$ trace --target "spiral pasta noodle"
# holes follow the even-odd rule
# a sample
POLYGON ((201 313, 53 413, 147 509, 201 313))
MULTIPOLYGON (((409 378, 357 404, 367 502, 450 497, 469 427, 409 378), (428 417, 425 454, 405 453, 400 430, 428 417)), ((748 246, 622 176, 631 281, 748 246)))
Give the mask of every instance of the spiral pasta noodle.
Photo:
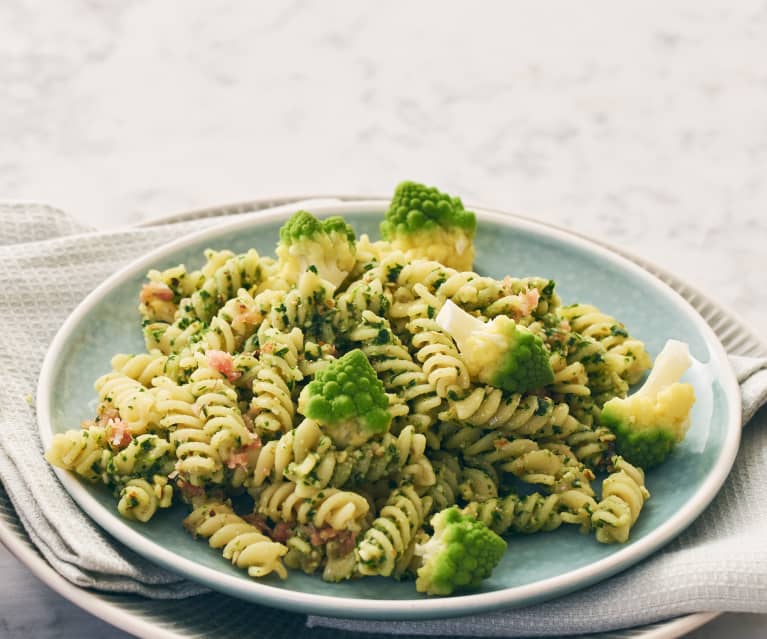
POLYGON ((552 367, 554 378, 552 383, 549 387, 552 393, 565 396, 583 396, 587 397, 591 395, 591 390, 588 385, 589 381, 588 374, 582 362, 578 361, 568 362, 566 355, 560 352, 553 352, 550 358, 550 363, 552 367))
POLYGON ((391 305, 392 299, 392 294, 379 279, 369 282, 358 280, 351 284, 348 288, 337 295, 333 304, 332 322, 337 331, 344 333, 348 332, 361 321, 363 312, 368 311, 380 316, 386 316, 391 305))
MULTIPOLYGON (((157 349, 165 354, 178 353, 203 339, 206 332, 205 325, 213 319, 220 308, 242 288, 247 289, 258 286, 265 277, 264 263, 256 251, 252 249, 243 254, 235 255, 229 251, 206 251, 208 262, 202 270, 202 283, 187 297, 180 301, 172 323, 164 321, 151 321, 143 328, 147 350, 157 349)), ((223 332, 218 339, 224 339, 223 330, 230 325, 220 319, 215 324, 213 335, 217 335, 215 328, 223 332)))
POLYGON ((525 438, 516 439, 510 438, 499 431, 462 428, 455 425, 444 425, 441 429, 442 438, 441 443, 446 450, 459 450, 465 462, 471 467, 480 470, 497 484, 498 473, 510 472, 524 482, 543 486, 554 492, 577 489, 593 495, 589 482, 594 478, 593 472, 582 463, 567 446, 558 442, 541 443, 525 438))
POLYGON ((435 475, 435 482, 425 493, 431 502, 433 511, 440 511, 456 503, 461 495, 460 485, 462 470, 461 464, 454 455, 438 451, 430 455, 432 465, 435 475))
POLYGON ((166 476, 173 470, 174 462, 170 453, 171 446, 168 441, 154 434, 143 434, 129 441, 127 446, 116 451, 112 454, 105 468, 106 475, 121 483, 126 478, 134 478, 138 476, 151 476, 157 474, 161 476, 166 476))
POLYGON ((441 406, 441 400, 421 367, 414 361, 407 348, 395 334, 386 320, 375 315, 368 310, 362 313, 363 321, 349 333, 348 338, 363 351, 381 379, 387 392, 396 394, 408 403, 411 409, 408 419, 420 433, 426 431, 436 421, 436 410, 441 406))
POLYGON ((411 260, 402 254, 394 252, 386 255, 378 266, 365 275, 365 279, 377 278, 396 283, 397 286, 404 286, 412 289, 417 284, 421 284, 443 301, 449 299, 461 306, 474 309, 482 309, 502 296, 502 288, 499 282, 489 277, 484 277, 472 272, 461 272, 431 260, 411 260))
POLYGON ((561 441, 571 448, 575 456, 586 465, 594 469, 604 467, 609 458, 615 436, 608 428, 600 426, 594 427, 584 425, 581 429, 572 433, 561 441))
POLYGON ((100 415, 113 409, 134 435, 146 432, 150 426, 158 421, 158 416, 155 405, 156 399, 155 393, 137 381, 123 374, 113 372, 100 377, 95 384, 99 399, 99 411, 100 415))
POLYGON ((438 397, 444 398, 453 393, 459 393, 467 389, 470 384, 469 373, 451 337, 440 328, 432 318, 416 318, 407 323, 406 330, 412 335, 411 342, 415 354, 415 358, 420 362, 429 383, 435 390, 438 397))
POLYGON ((559 300, 554 291, 554 282, 544 278, 524 278, 520 279, 508 277, 501 281, 469 271, 461 272, 431 260, 411 260, 401 253, 394 252, 384 255, 379 264, 362 277, 366 280, 377 279, 394 283, 398 286, 412 289, 421 284, 442 303, 449 299, 461 307, 471 310, 478 310, 490 318, 500 314, 508 314, 518 319, 528 316, 539 317, 559 307, 559 300))
POLYGON ((186 317, 171 324, 164 322, 151 322, 145 325, 143 330, 146 348, 149 351, 158 350, 166 355, 177 354, 189 349, 202 338, 205 328, 204 323, 198 320, 191 320, 186 317))
POLYGON ((237 394, 229 383, 216 371, 203 365, 191 375, 190 382, 182 387, 166 382, 158 390, 159 400, 167 411, 162 423, 170 433, 170 440, 176 459, 175 469, 192 486, 202 486, 208 483, 221 484, 228 478, 233 485, 240 486, 248 476, 249 448, 258 441, 248 428, 239 408, 237 394))
POLYGON ((247 289, 256 286, 263 280, 264 274, 262 261, 256 249, 252 249, 237 256, 228 251, 208 252, 209 264, 212 268, 202 268, 205 279, 201 286, 180 302, 179 309, 180 320, 196 319, 205 322, 210 321, 219 308, 228 300, 236 295, 239 289, 243 288, 247 289))
POLYGON ((358 564, 357 569, 362 575, 375 575, 388 576, 394 573, 399 561, 408 554, 417 531, 422 526, 426 514, 429 510, 428 504, 423 501, 412 486, 406 485, 394 490, 369 529, 365 532, 357 547, 358 564))
POLYGON ((110 445, 109 427, 93 426, 87 429, 72 430, 54 435, 51 446, 46 453, 46 459, 54 465, 74 472, 92 482, 100 481, 114 487, 119 491, 118 512, 126 518, 146 522, 151 518, 159 507, 170 507, 173 495, 172 486, 168 485, 167 475, 173 467, 173 462, 168 455, 169 443, 154 435, 144 434, 132 440, 123 448, 113 451, 110 445))
POLYGON ((570 414, 570 407, 565 403, 556 403, 550 399, 533 395, 507 394, 499 389, 488 386, 480 386, 471 388, 467 395, 461 398, 448 397, 448 407, 438 415, 442 421, 455 421, 472 426, 499 430, 521 437, 551 438, 562 439, 582 429, 582 424, 570 414))
POLYGON ((151 519, 159 508, 167 508, 172 504, 173 490, 164 476, 155 476, 152 482, 142 478, 129 479, 121 489, 117 508, 119 513, 125 518, 145 523, 151 519))
POLYGON ((274 328, 286 332, 298 327, 307 335, 323 341, 333 341, 334 337, 332 326, 323 318, 331 316, 334 304, 332 287, 310 269, 299 276, 295 287, 285 292, 268 290, 256 296, 256 302, 262 305, 264 321, 274 328))
POLYGON ((614 457, 613 461, 614 471, 602 483, 602 498, 591 517, 592 526, 596 529, 596 540, 603 543, 625 543, 628 539, 631 528, 635 523, 644 504, 650 495, 644 484, 644 474, 642 470, 630 464, 621 457, 614 457))
POLYGON ((90 481, 98 481, 101 477, 110 458, 110 454, 107 447, 105 429, 101 427, 94 426, 87 429, 74 429, 55 434, 49 447, 45 454, 45 458, 49 463, 66 470, 71 470, 90 481))
POLYGON ((111 363, 113 371, 136 381, 146 387, 150 387, 154 378, 162 376, 177 382, 184 381, 190 372, 189 368, 193 369, 195 364, 186 363, 186 367, 182 365, 179 355, 166 355, 158 350, 152 350, 151 352, 133 355, 125 354, 117 354, 112 358, 111 363))
POLYGON ((466 467, 461 470, 460 483, 458 487, 462 498, 467 502, 478 501, 482 502, 498 497, 498 484, 496 475, 480 468, 466 467))
POLYGON ((278 481, 265 486, 263 490, 257 493, 257 512, 276 522, 281 521, 287 523, 310 524, 318 528, 329 527, 335 530, 359 530, 370 506, 365 498, 358 493, 331 488, 317 489, 307 492, 298 493, 296 484, 292 482, 278 481))
POLYGON ((207 538, 212 548, 221 548, 224 557, 240 568, 245 569, 251 577, 262 577, 274 572, 284 580, 288 575, 281 558, 287 553, 287 547, 273 541, 260 532, 258 528, 250 524, 234 513, 228 505, 221 503, 206 503, 194 510, 184 521, 185 528, 195 536, 207 538))
POLYGON ((245 341, 256 332, 263 320, 259 306, 253 296, 246 289, 242 288, 237 291, 236 297, 228 300, 212 319, 208 328, 204 330, 201 341, 196 344, 206 349, 213 349, 233 353, 241 349, 245 341))
POLYGON ((603 345, 598 341, 590 337, 574 333, 568 339, 568 351, 567 360, 569 364, 580 362, 584 367, 588 380, 587 384, 596 406, 600 408, 607 399, 614 397, 625 397, 628 390, 628 383, 619 375, 619 369, 614 363, 614 359, 609 358, 603 345))
POLYGON ((537 277, 515 278, 508 276, 501 281, 502 296, 482 309, 483 316, 493 317, 503 314, 521 319, 527 317, 540 318, 556 310, 560 305, 559 297, 555 292, 555 282, 549 279, 537 277))
POLYGON ((259 452, 251 485, 256 488, 269 481, 275 481, 285 478, 296 484, 296 493, 309 495, 325 487, 341 488, 392 477, 396 474, 408 478, 418 486, 429 486, 435 482, 434 472, 429 461, 425 456, 426 439, 423 435, 415 433, 412 426, 406 427, 396 436, 386 432, 380 441, 369 442, 357 448, 337 450, 313 420, 305 419, 300 425, 277 440, 266 443, 259 452))
POLYGON ((170 323, 174 320, 180 299, 189 296, 197 287, 203 275, 200 271, 189 273, 182 264, 162 271, 150 270, 147 275, 149 281, 141 289, 139 311, 143 320, 150 322, 155 321, 170 323))
POLYGON ((544 495, 533 493, 524 497, 511 493, 501 498, 494 498, 483 501, 473 501, 464 506, 464 512, 472 515, 484 523, 495 532, 502 535, 511 532, 523 534, 531 534, 539 532, 549 532, 558 528, 564 523, 579 525, 582 532, 589 532, 591 515, 596 508, 596 503, 593 498, 579 491, 567 491, 559 494, 544 495))
POLYGON ((304 341, 304 348, 302 356, 299 361, 299 369, 302 375, 306 378, 311 378, 318 372, 325 369, 329 364, 336 359, 337 351, 334 345, 325 343, 320 344, 311 340, 304 341))
POLYGON ((573 331, 598 341, 604 346, 613 366, 621 377, 629 384, 636 384, 650 367, 652 362, 642 342, 631 337, 623 324, 592 305, 584 304, 574 304, 557 309, 558 315, 568 321, 573 331))
POLYGON ((286 333, 272 327, 268 324, 264 324, 259 331, 259 339, 261 346, 261 354, 255 368, 247 374, 252 380, 251 386, 253 398, 250 403, 248 414, 253 421, 255 432, 262 437, 270 437, 288 432, 292 429, 295 412, 293 393, 295 386, 303 377, 298 366, 299 356, 303 348, 303 335, 297 327, 286 333))

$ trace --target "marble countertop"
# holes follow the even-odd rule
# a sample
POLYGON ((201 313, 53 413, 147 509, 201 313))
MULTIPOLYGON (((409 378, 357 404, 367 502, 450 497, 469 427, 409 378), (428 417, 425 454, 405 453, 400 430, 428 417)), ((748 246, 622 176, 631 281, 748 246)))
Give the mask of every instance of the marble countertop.
MULTIPOLYGON (((613 3, 608 0, 553 5, 516 2, 454 3, 285 2, 268 6, 202 1, 96 3, 85 0, 63 3, 29 0, 0 4, 0 198, 44 201, 100 228, 130 224, 165 213, 266 196, 334 192, 385 193, 404 178, 433 183, 468 200, 518 212, 615 242, 679 275, 744 317, 760 334, 767 335, 767 21, 766 1, 613 3)), ((122 636, 53 594, 2 550, 0 568, 13 588, 0 589, 0 637, 122 636)), ((701 639, 727 632, 748 638, 767 634, 765 617, 728 615, 691 636, 701 639)))

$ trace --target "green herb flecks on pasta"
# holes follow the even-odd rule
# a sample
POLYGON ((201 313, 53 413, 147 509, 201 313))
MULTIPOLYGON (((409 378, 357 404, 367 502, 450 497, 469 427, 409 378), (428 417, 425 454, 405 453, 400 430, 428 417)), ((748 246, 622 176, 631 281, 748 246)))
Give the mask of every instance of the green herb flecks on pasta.
POLYGON ((656 373, 643 393, 624 399, 652 365, 647 351, 619 320, 589 304, 562 305, 551 279, 515 273, 496 278, 472 272, 476 218, 457 198, 408 181, 399 186, 382 226, 384 240, 359 237, 343 218, 318 219, 306 211, 299 211, 283 225, 274 258, 251 251, 207 250, 198 269, 181 266, 151 271, 140 293, 136 325, 143 328, 147 352, 114 355, 110 370, 96 381, 97 414, 76 429, 55 435, 46 456, 49 462, 112 490, 121 516, 144 523, 176 502, 190 506, 184 526, 254 578, 287 577, 289 567, 334 582, 373 575, 417 578, 417 590, 436 596, 475 586, 490 573, 505 547, 495 534, 507 536, 513 553, 514 535, 547 532, 572 524, 602 543, 625 543, 649 495, 639 462, 656 463, 673 447, 653 448, 659 428, 676 442, 684 435, 692 397, 685 385, 658 385, 656 373))

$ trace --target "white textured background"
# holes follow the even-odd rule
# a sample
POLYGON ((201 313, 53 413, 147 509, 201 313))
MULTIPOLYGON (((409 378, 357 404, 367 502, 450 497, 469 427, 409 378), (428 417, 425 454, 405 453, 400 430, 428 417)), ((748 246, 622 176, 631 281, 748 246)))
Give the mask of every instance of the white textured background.
MULTIPOLYGON (((230 3, 209 1, 0 2, 0 199, 34 199, 56 205, 97 226, 118 226, 165 213, 276 194, 344 192, 385 193, 405 177, 433 183, 468 200, 520 212, 616 242, 682 276, 744 316, 764 335, 767 329, 767 1, 526 3, 520 2, 332 2, 230 3)), ((0 637, 42 636, 43 628, 64 629, 43 620, 33 633, 0 589, 0 637)))

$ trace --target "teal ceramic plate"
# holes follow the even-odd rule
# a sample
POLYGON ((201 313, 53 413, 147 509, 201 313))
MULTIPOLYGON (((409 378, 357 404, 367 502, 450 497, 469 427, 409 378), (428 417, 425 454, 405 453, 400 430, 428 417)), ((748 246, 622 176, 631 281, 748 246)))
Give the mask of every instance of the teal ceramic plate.
MULTIPOLYGON (((633 565, 675 537, 706 508, 725 480, 735 458, 740 436, 740 400, 738 387, 723 348, 708 325, 677 293, 636 265, 603 248, 568 233, 528 221, 487 211, 478 211, 476 271, 496 277, 538 275, 555 279, 563 303, 590 302, 625 322, 631 333, 644 341, 653 356, 670 337, 688 342, 698 364, 686 375, 698 396, 688 437, 663 466, 647 474, 647 485, 653 496, 644 509, 627 545, 601 545, 574 530, 561 529, 552 533, 514 537, 501 564, 477 593, 446 598, 427 598, 416 593, 412 583, 372 578, 338 584, 323 583, 320 578, 293 572, 287 580, 269 579, 254 581, 222 559, 219 552, 192 538, 181 528, 182 507, 159 513, 149 524, 138 524, 120 519, 111 494, 102 487, 85 484, 66 472, 56 472, 74 499, 106 531, 152 561, 230 595, 273 606, 331 616, 395 619, 418 619, 453 616, 528 604, 584 587, 633 565)), ((178 240, 138 260, 102 284, 72 313, 54 340, 44 363, 38 389, 38 414, 43 444, 47 447, 54 433, 77 427, 81 420, 93 417, 94 380, 108 370, 112 354, 144 350, 136 299, 146 271, 185 262, 190 268, 199 265, 204 248, 243 250, 252 247, 272 255, 280 225, 296 208, 289 206, 245 216, 178 240)), ((359 232, 374 236, 387 204, 378 200, 337 204, 318 204, 309 208, 319 216, 344 215, 359 232)))

